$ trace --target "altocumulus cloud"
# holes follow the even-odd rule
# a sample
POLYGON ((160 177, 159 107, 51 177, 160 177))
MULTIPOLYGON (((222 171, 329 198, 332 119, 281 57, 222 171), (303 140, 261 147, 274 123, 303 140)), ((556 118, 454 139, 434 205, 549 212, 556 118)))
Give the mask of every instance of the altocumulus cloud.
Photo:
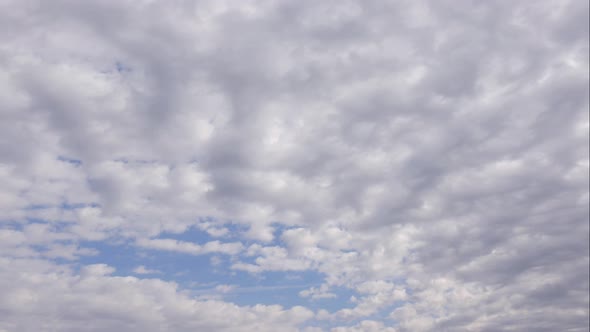
POLYGON ((0 9, 0 331, 426 331, 589 331, 589 10, 587 1, 470 1, 466 0, 416 1, 280 1, 145 1, 1 0, 0 9))

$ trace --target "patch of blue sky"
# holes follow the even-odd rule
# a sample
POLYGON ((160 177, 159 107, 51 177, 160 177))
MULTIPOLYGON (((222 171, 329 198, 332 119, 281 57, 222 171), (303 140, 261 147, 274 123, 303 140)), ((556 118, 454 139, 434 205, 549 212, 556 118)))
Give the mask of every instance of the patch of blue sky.
POLYGON ((205 230, 197 226, 192 226, 179 233, 162 233, 160 237, 200 243, 204 243, 205 238, 209 237, 209 241, 213 240, 238 241, 242 242, 246 246, 256 243, 266 246, 283 246, 284 244, 279 237, 286 229, 299 228, 296 226, 287 226, 281 223, 275 222, 271 223, 273 230, 273 240, 269 242, 263 242, 253 239, 247 238, 248 227, 239 221, 229 220, 223 220, 209 216, 201 217, 196 221, 199 224, 208 224, 214 228, 223 228, 227 229, 227 233, 218 237, 211 237, 205 230))
POLYGON ((72 223, 67 221, 52 220, 50 221, 38 218, 28 217, 23 219, 7 220, 0 220, 0 223, 3 225, 0 228, 9 228, 14 230, 21 231, 28 225, 35 224, 50 224, 53 231, 59 232, 63 231, 68 227, 70 227, 72 223))
MULTIPOLYGON (((77 262, 72 263, 77 269, 90 264, 106 264, 115 268, 114 276, 125 276, 134 275, 140 278, 156 278, 177 283, 182 289, 187 290, 196 296, 207 295, 221 295, 225 300, 241 305, 265 304, 270 305, 278 303, 287 308, 299 305, 315 310, 323 309, 333 312, 345 308, 351 308, 355 305, 349 300, 356 293, 348 288, 338 287, 329 290, 337 297, 317 299, 304 298, 299 295, 301 291, 320 286, 324 280, 324 275, 314 270, 300 271, 264 271, 256 274, 230 269, 236 257, 215 253, 201 255, 136 247, 131 240, 121 239, 117 241, 99 242, 83 242, 79 244, 81 248, 95 249, 99 254, 80 257, 77 262), (214 289, 219 285, 229 285, 233 287, 227 292, 222 294, 214 289), (137 274, 133 270, 140 265, 155 273, 137 274)), ((221 238, 212 237, 205 231, 193 226, 181 233, 162 233, 157 238, 184 241, 202 245, 210 241, 219 240, 223 242, 243 240, 240 236, 246 230, 241 224, 227 223, 222 226, 230 229, 228 235, 221 238)), ((265 245, 284 245, 280 239, 280 235, 287 227, 277 224, 275 231, 275 240, 265 245)), ((254 263, 255 257, 241 256, 239 258, 241 262, 254 263)), ((200 222, 213 222, 212 218, 202 218, 200 222)))
POLYGON ((128 65, 122 62, 118 61, 116 61, 115 64, 115 68, 118 73, 124 73, 131 72, 132 70, 132 68, 128 65))
POLYGON ((210 255, 193 255, 175 252, 171 252, 152 250, 147 251, 142 249, 138 256, 142 256, 140 260, 136 258, 136 265, 144 265, 147 269, 160 271, 162 273, 154 276, 159 278, 176 282, 183 288, 188 289, 204 285, 209 285, 215 283, 226 283, 227 276, 223 270, 213 269, 210 262, 210 255))
MULTIPOLYGON (((266 271, 254 274, 237 270, 231 270, 232 258, 222 254, 212 254, 196 256, 174 252, 164 252, 152 250, 142 250, 150 253, 145 257, 147 261, 140 263, 150 269, 157 269, 184 287, 190 288, 196 294, 205 294, 213 289, 217 285, 230 285, 235 288, 223 295, 225 299, 240 305, 267 304, 281 303, 285 307, 300 305, 313 309, 324 309, 332 311, 354 306, 348 301, 355 292, 346 288, 340 287, 330 290, 337 296, 333 298, 311 299, 298 296, 301 291, 314 287, 318 287, 324 282, 324 276, 316 271, 311 270, 303 271, 266 271)), ((229 229, 228 235, 219 238, 211 237, 207 232, 196 227, 192 227, 181 233, 162 233, 158 237, 190 242, 201 245, 214 240, 221 240, 222 242, 241 241, 247 246, 258 241, 248 241, 244 242, 241 236, 247 229, 239 224, 233 223, 227 223, 222 226, 229 229)), ((275 223, 275 237, 273 241, 263 245, 272 246, 285 246, 279 237, 285 229, 295 228, 275 223)), ((240 255, 240 262, 254 264, 257 256, 250 256, 240 255)), ((217 222, 213 218, 207 217, 200 220, 202 222, 217 222)))
POLYGON ((22 209, 28 211, 41 210, 45 209, 58 208, 64 210, 73 210, 77 209, 90 207, 95 208, 101 206, 96 203, 77 203, 63 202, 57 205, 45 204, 32 204, 25 207, 22 209))
POLYGON ((200 229, 195 226, 191 226, 182 232, 178 233, 168 232, 166 231, 159 234, 156 238, 163 239, 172 239, 180 241, 190 242, 201 245, 206 243, 210 241, 216 240, 209 235, 206 231, 200 229))
POLYGON ((22 209, 25 210, 30 211, 48 209, 54 207, 54 206, 46 204, 32 204, 27 206, 26 206, 22 209))
POLYGON ((271 224, 273 228, 273 233, 275 240, 276 241, 280 241, 280 237, 284 231, 291 229, 301 228, 303 226, 293 225, 287 225, 283 223, 279 222, 272 222, 271 224))
POLYGON ((8 219, 0 219, 0 230, 3 229, 15 230, 19 231, 23 229, 24 225, 27 225, 22 220, 8 219))
POLYGON ((332 312, 345 308, 350 308, 355 305, 349 301, 350 297, 355 294, 352 290, 342 287, 336 287, 330 291, 336 295, 335 297, 316 299, 312 299, 300 296, 300 292, 314 287, 318 287, 324 282, 324 276, 320 273, 310 270, 305 271, 268 271, 255 274, 251 274, 243 271, 235 271, 230 278, 225 280, 227 284, 234 286, 235 288, 225 295, 225 299, 233 302, 239 305, 250 305, 258 303, 269 305, 279 303, 285 307, 304 306, 310 309, 315 310, 324 309, 332 312))
POLYGON ((182 241, 192 242, 198 244, 204 244, 209 241, 232 242, 240 241, 247 246, 258 241, 245 239, 244 236, 247 231, 247 227, 241 224, 229 221, 221 221, 211 217, 201 217, 195 222, 202 225, 209 224, 209 227, 221 229, 222 228, 228 229, 226 233, 220 236, 212 236, 207 232, 205 227, 202 228, 196 225, 189 226, 188 228, 181 232, 176 233, 168 232, 162 232, 157 238, 167 238, 182 241))
MULTIPOLYGON (((314 271, 265 272, 258 274, 252 274, 241 271, 231 271, 229 267, 231 262, 223 256, 215 264, 211 264, 211 258, 219 255, 204 255, 196 256, 187 254, 138 248, 131 243, 81 242, 79 247, 95 249, 100 253, 94 256, 83 256, 74 262, 64 259, 53 259, 56 263, 70 266, 79 271, 82 267, 92 264, 106 264, 116 269, 112 276, 135 276, 139 278, 156 278, 166 281, 177 283, 180 289, 188 291, 195 297, 206 296, 220 296, 225 300, 241 306, 249 306, 258 304, 273 305, 278 303, 287 309, 296 306, 303 306, 315 311, 322 309, 334 312, 344 308, 351 308, 355 305, 350 301, 350 297, 355 294, 352 290, 345 288, 335 288, 330 291, 336 294, 336 298, 312 299, 302 297, 298 294, 303 290, 319 286, 323 281, 323 276, 314 271), (145 274, 137 274, 132 271, 140 265, 157 272, 145 274), (220 293, 214 288, 219 285, 229 285, 233 287, 228 293, 220 293)), ((329 323, 323 322, 318 322, 315 326, 330 327, 329 323)), ((387 316, 381 313, 374 318, 387 316)), ((41 252, 44 248, 38 248, 41 252)))
POLYGON ((125 164, 142 165, 154 165, 159 163, 159 161, 155 159, 131 159, 124 157, 118 157, 111 160, 114 162, 125 164))
POLYGON ((80 268, 86 265, 97 264, 106 264, 116 269, 114 275, 126 276, 132 274, 132 270, 137 266, 141 264, 142 257, 138 256, 136 249, 130 242, 119 242, 85 241, 78 244, 82 248, 93 249, 97 251, 97 255, 82 256, 77 262, 77 267, 80 268))
POLYGON ((183 289, 187 290, 196 296, 205 295, 221 295, 225 300, 241 305, 265 304, 269 305, 278 303, 287 308, 298 305, 305 306, 313 310, 317 310, 321 308, 331 311, 353 306, 348 300, 353 293, 349 289, 341 288, 332 290, 338 297, 313 300, 299 296, 300 291, 314 287, 318 287, 323 281, 323 275, 314 271, 264 272, 257 274, 231 270, 231 258, 225 255, 217 254, 195 255, 166 251, 138 248, 131 243, 119 243, 89 242, 81 244, 81 247, 95 249, 100 253, 95 256, 84 256, 80 258, 78 267, 91 264, 106 264, 116 269, 115 275, 121 276, 134 275, 140 278, 156 278, 177 283, 183 289), (137 275, 132 271, 140 265, 149 270, 159 271, 158 273, 141 275, 137 275), (230 285, 234 288, 225 294, 217 293, 215 289, 217 285, 230 285))
POLYGON ((352 296, 358 296, 354 291, 349 288, 343 287, 334 287, 329 291, 337 296, 333 297, 324 298, 316 299, 307 299, 307 307, 311 309, 316 310, 323 309, 333 313, 341 309, 352 308, 356 305, 350 301, 352 296))
POLYGON ((308 288, 320 285, 323 279, 321 275, 313 271, 263 272, 258 274, 252 274, 242 271, 235 271, 229 283, 227 283, 236 287, 225 296, 226 300, 231 301, 239 305, 250 305, 258 303, 269 305, 279 303, 285 307, 290 307, 298 305, 307 306, 309 300, 299 296, 299 292, 308 288))
POLYGON ((136 275, 133 270, 140 265, 149 270, 158 271, 157 273, 136 276, 140 277, 157 278, 168 281, 174 281, 184 288, 190 288, 211 283, 223 284, 229 282, 227 269, 216 269, 211 263, 212 254, 200 255, 137 247, 130 241, 121 242, 82 242, 81 247, 98 250, 99 254, 95 256, 86 256, 81 258, 79 262, 81 265, 96 264, 106 264, 115 268, 118 275, 136 275))
POLYGON ((77 159, 63 156, 59 156, 58 155, 57 160, 71 164, 77 167, 82 165, 83 164, 82 160, 77 159))
POLYGON ((86 208, 90 207, 91 208, 96 208, 101 206, 97 203, 70 203, 64 202, 59 205, 60 209, 69 210, 73 210, 82 208, 86 208))

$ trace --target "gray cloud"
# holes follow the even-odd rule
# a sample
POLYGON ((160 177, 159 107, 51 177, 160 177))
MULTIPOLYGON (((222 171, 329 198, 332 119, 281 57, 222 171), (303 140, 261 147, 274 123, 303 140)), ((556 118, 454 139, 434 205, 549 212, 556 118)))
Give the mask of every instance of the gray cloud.
MULTIPOLYGON (((74 299, 99 290, 75 286, 76 273, 51 274, 61 267, 50 259, 94 254, 79 247, 81 241, 128 239, 137 244, 164 233, 180 233, 192 226, 217 230, 233 222, 248 230, 234 234, 243 243, 215 242, 221 248, 231 247, 233 269, 252 272, 314 270, 326 277, 322 286, 303 293, 324 296, 334 287, 346 287, 359 294, 353 310, 311 313, 295 310, 291 328, 324 320, 331 322, 337 331, 356 330, 436 331, 587 331, 589 320, 588 90, 589 86, 588 3, 581 1, 486 1, 252 1, 146 2, 6 1, 0 5, 0 179, 0 235, 9 240, 2 244, 1 267, 25 273, 31 264, 51 267, 34 272, 41 278, 54 277, 74 299), (46 252, 40 252, 31 219, 46 225, 46 252), (394 303, 382 300, 401 286, 408 297, 394 303), (373 322, 376 311, 390 318, 373 322), (370 284, 383 289, 362 293, 370 284)), ((69 306, 56 299, 50 307, 3 303, 0 330, 76 329, 80 321, 99 318, 61 312, 69 306), (55 320, 55 326, 28 325, 28 313, 55 320)), ((190 312, 203 304, 171 289, 166 295, 188 304, 160 315, 163 330, 191 329, 190 312)), ((96 329, 134 330, 126 322, 135 320, 149 328, 151 316, 138 314, 139 308, 100 318, 96 329)), ((156 310, 152 295, 161 291, 148 280, 133 278, 135 296, 148 298, 141 310, 156 310)), ((23 283, 19 299, 28 301, 51 282, 23 283)), ((164 250, 194 251, 206 245, 171 241, 164 250)), ((96 282, 119 286, 128 281, 106 275, 96 282)), ((246 325, 227 326, 213 322, 207 328, 230 332, 246 325)), ((0 290, 9 288, 15 277, 3 272, 0 290)), ((233 306, 237 316, 256 309, 233 306)), ((115 291, 104 295, 106 303, 122 295, 115 291)), ((52 295, 41 291, 39 301, 51 301, 52 295)), ((270 309, 273 315, 289 315, 282 309, 270 309)))

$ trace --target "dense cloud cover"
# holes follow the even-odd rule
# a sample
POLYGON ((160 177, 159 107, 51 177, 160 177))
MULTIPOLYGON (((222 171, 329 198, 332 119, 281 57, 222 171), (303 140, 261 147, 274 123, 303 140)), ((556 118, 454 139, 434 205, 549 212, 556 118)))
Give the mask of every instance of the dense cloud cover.
POLYGON ((0 332, 49 331, 336 331, 589 331, 589 10, 587 1, 472 1, 466 0, 412 1, 307 1, 148 1, 0 0, 0 332), (314 275, 313 283, 300 282, 300 290, 279 282, 314 275), (271 301, 261 299, 257 289, 284 294, 271 301), (205 283, 205 273, 217 275, 217 281, 205 283), (187 265, 205 272, 184 273, 187 265), (247 277, 259 283, 247 287, 247 277))

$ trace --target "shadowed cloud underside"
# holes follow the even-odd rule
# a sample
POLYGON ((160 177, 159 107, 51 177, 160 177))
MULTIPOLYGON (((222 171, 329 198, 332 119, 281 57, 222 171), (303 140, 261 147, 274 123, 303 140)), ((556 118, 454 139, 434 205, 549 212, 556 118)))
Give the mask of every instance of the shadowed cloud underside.
POLYGON ((325 332, 380 331, 411 332, 444 331, 589 331, 589 10, 587 1, 347 0, 146 1, 0 0, 0 332, 87 331, 97 332, 280 331, 325 332))

